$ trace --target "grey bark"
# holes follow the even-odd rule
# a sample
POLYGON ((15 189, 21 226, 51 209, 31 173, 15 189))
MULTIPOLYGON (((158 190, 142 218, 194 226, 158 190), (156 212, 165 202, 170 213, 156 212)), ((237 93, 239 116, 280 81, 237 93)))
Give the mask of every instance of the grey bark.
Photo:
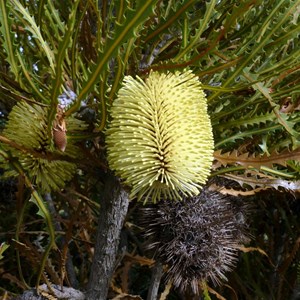
POLYGON ((158 299, 158 292, 160 283, 163 273, 163 265, 159 262, 157 262, 154 266, 152 270, 151 282, 150 285, 147 296, 147 300, 154 300, 158 299))
POLYGON ((85 298, 84 294, 82 292, 69 287, 63 287, 56 285, 51 285, 51 292, 48 288, 46 284, 42 284, 44 285, 39 286, 39 291, 40 295, 37 295, 37 293, 36 289, 29 290, 24 292, 21 296, 14 298, 14 300, 43 300, 50 299, 47 295, 54 297, 59 300, 59 299, 66 300, 84 300, 85 298))
POLYGON ((129 201, 128 193, 123 189, 118 179, 108 172, 104 184, 104 196, 100 203, 101 207, 100 206, 99 220, 96 239, 94 257, 92 263, 90 276, 87 288, 86 297, 87 300, 104 300, 106 299, 111 279, 112 278, 115 266, 121 230, 127 213, 129 201))

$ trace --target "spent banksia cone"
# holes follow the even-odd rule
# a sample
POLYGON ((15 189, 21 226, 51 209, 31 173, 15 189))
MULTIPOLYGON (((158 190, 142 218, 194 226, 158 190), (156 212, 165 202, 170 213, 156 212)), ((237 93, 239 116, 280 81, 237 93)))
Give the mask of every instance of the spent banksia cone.
POLYGON ((124 84, 112 106, 111 112, 112 120, 109 128, 106 133, 106 137, 109 165, 128 185, 132 187, 131 196, 147 201, 150 197, 154 203, 162 198, 177 199, 182 195, 189 196, 197 195, 201 189, 200 185, 205 183, 209 174, 213 156, 213 140, 211 124, 207 111, 207 105, 205 96, 198 78, 190 72, 161 74, 156 72, 151 72, 145 81, 139 78, 135 79, 129 76, 124 79, 124 84))
POLYGON ((148 207, 141 207, 140 216, 141 225, 145 228, 144 235, 146 242, 146 249, 154 251, 154 257, 164 264, 168 265, 166 276, 176 287, 183 291, 192 291, 198 295, 201 282, 211 280, 215 285, 219 284, 226 279, 225 273, 233 268, 237 260, 238 250, 241 245, 248 242, 246 217, 250 209, 244 204, 242 200, 237 198, 223 195, 215 191, 211 191, 205 186, 199 195, 191 198, 187 198, 182 201, 162 201, 155 205, 148 207))

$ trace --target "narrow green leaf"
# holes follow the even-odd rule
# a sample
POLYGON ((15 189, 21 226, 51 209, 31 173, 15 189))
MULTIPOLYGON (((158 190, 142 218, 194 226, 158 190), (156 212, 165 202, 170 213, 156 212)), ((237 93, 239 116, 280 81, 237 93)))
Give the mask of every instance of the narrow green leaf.
POLYGON ((201 284, 201 288, 202 286, 204 300, 211 300, 211 296, 210 298, 208 287, 206 281, 203 280, 201 284))
POLYGON ((215 11, 215 7, 218 3, 220 1, 216 0, 213 0, 209 2, 206 2, 206 9, 205 13, 203 17, 199 22, 199 26, 196 30, 196 32, 190 39, 186 46, 184 45, 183 44, 184 47, 175 58, 174 61, 177 62, 185 56, 188 52, 193 50, 200 39, 202 34, 207 28, 210 23, 211 19, 217 15, 217 11, 215 11))
POLYGON ((275 124, 277 125, 266 126, 268 127, 257 129, 255 129, 247 131, 239 132, 235 134, 231 134, 231 135, 225 138, 220 138, 220 140, 215 142, 215 149, 221 149, 225 144, 236 142, 234 141, 243 139, 247 138, 250 138, 256 135, 268 134, 277 130, 279 130, 282 128, 280 124, 275 124))
POLYGON ((248 117, 242 117, 238 119, 234 119, 229 121, 226 123, 222 123, 214 128, 222 132, 224 129, 237 127, 239 128, 243 127, 247 128, 249 126, 264 124, 268 122, 271 122, 276 120, 276 118, 275 114, 271 111, 271 112, 262 113, 246 118, 248 117))
POLYGON ((116 68, 115 72, 114 81, 111 87, 109 97, 109 102, 112 103, 112 101, 115 96, 117 91, 121 85, 121 84, 123 80, 125 67, 128 61, 129 57, 132 52, 134 48, 134 43, 135 39, 131 38, 126 44, 124 47, 124 54, 123 56, 119 55, 116 57, 116 68))
POLYGON ((45 54, 48 59, 50 66, 51 69, 53 73, 55 72, 54 59, 54 54, 47 43, 44 39, 39 28, 34 19, 30 14, 28 10, 29 9, 24 8, 20 2, 21 1, 13 0, 8 0, 13 4, 12 6, 15 14, 18 15, 18 11, 22 16, 22 17, 19 16, 25 27, 25 29, 32 33, 33 37, 33 38, 37 39, 37 44, 45 54))
MULTIPOLYGON (((268 18, 264 19, 264 23, 260 27, 258 32, 246 43, 244 47, 239 49, 240 55, 243 55, 243 59, 242 59, 234 70, 227 79, 223 82, 223 87, 227 87, 249 66, 251 62, 258 58, 260 53, 269 42, 272 41, 272 37, 276 36, 278 34, 279 30, 289 19, 299 5, 298 1, 293 2, 289 2, 289 7, 282 12, 283 6, 286 6, 287 2, 283 0, 281 0, 274 7, 269 14, 268 18), (272 19, 275 22, 271 24, 271 18, 275 13, 280 15, 280 18, 277 18, 276 22, 272 19), (257 40, 257 35, 259 35, 259 43, 257 40), (246 51, 248 46, 249 47, 249 51, 246 51)), ((219 96, 220 92, 216 92, 208 98, 211 100, 219 96)))
MULTIPOLYGON (((300 138, 300 134, 292 128, 294 127, 296 123, 289 120, 289 116, 286 114, 280 112, 277 105, 274 102, 272 98, 268 89, 261 83, 256 83, 253 85, 255 89, 259 90, 262 94, 269 102, 271 107, 272 107, 275 114, 279 123, 284 127, 289 134, 299 140, 300 138)), ((254 79, 253 75, 248 72, 249 73, 244 73, 244 76, 251 81, 254 79)))
POLYGON ((36 206, 38 209, 37 213, 35 213, 41 217, 46 220, 47 216, 46 215, 46 211, 47 210, 41 208, 40 204, 42 201, 43 205, 43 208, 45 208, 44 205, 43 201, 44 200, 40 199, 39 204, 36 200, 36 196, 31 195, 31 197, 29 201, 30 202, 31 202, 36 205, 36 206))
POLYGON ((63 81, 64 61, 67 53, 67 49, 72 46, 72 36, 74 32, 74 25, 75 27, 77 8, 80 0, 76 0, 71 10, 72 13, 69 16, 68 24, 67 24, 64 38, 59 42, 58 49, 55 56, 55 78, 52 85, 51 98, 51 107, 49 113, 49 118, 48 122, 49 126, 48 131, 49 129, 49 135, 51 138, 52 122, 55 116, 58 103, 58 97, 61 90, 62 85, 63 81))
MULTIPOLYGON (((47 0, 47 6, 48 10, 47 10, 50 15, 49 16, 50 20, 53 21, 54 26, 51 27, 57 27, 57 29, 63 33, 65 32, 65 28, 64 23, 61 19, 61 18, 57 9, 55 8, 52 0, 47 0)), ((72 4, 75 5, 75 4, 76 3, 72 4)))
POLYGON ((42 19, 43 15, 44 8, 45 2, 47 0, 40 0, 38 3, 38 10, 37 19, 37 23, 40 27, 42 19))
POLYGON ((11 28, 9 18, 7 12, 6 1, 0 1, 0 31, 4 41, 3 45, 5 49, 6 54, 8 63, 10 64, 11 71, 14 75, 17 81, 21 83, 20 80, 21 80, 17 63, 15 59, 15 52, 13 44, 13 39, 14 41, 13 34, 10 32, 11 28))
POLYGON ((92 89, 95 83, 99 82, 101 73, 105 71, 108 63, 113 56, 118 52, 120 46, 126 41, 130 38, 134 36, 135 32, 139 25, 147 19, 153 12, 153 6, 156 4, 157 0, 145 1, 137 1, 135 9, 128 9, 125 21, 123 24, 116 24, 115 34, 113 38, 108 40, 102 53, 99 53, 98 60, 95 66, 92 71, 89 75, 88 79, 82 84, 82 89, 79 94, 77 100, 77 105, 75 105, 67 112, 67 116, 76 111, 78 105, 80 105, 80 100, 84 98, 87 93, 92 89))
POLYGON ((34 76, 27 70, 25 66, 25 62, 23 60, 24 56, 23 56, 18 52, 17 51, 17 56, 22 72, 27 80, 27 81, 37 96, 45 103, 47 103, 48 102, 44 95, 43 95, 33 81, 34 76))
MULTIPOLYGON (((185 13, 194 3, 195 5, 195 1, 187 0, 185 0, 181 2, 179 1, 175 1, 177 5, 176 4, 176 9, 175 11, 171 9, 171 5, 168 7, 167 14, 164 18, 164 22, 159 23, 159 26, 152 31, 148 31, 147 35, 144 41, 146 43, 150 43, 150 41, 158 36, 163 32, 166 31, 181 18, 183 19, 185 13)), ((171 2, 173 1, 168 1, 171 2)))

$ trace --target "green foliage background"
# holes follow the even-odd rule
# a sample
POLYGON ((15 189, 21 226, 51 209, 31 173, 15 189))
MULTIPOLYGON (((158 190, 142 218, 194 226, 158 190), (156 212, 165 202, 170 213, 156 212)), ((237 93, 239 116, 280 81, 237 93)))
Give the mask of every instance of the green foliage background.
MULTIPOLYGON (((18 293, 41 280, 83 287, 86 282, 92 255, 97 209, 101 203, 102 179, 107 167, 102 133, 109 119, 109 109, 125 75, 145 77, 151 69, 160 71, 189 69, 199 76, 207 95, 215 142, 215 159, 211 177, 222 175, 237 182, 240 187, 225 190, 236 195, 249 195, 258 208, 253 214, 253 248, 242 254, 239 266, 231 275, 227 286, 215 288, 217 295, 211 290, 211 297, 234 299, 289 299, 297 286, 297 260, 299 256, 299 205, 293 197, 300 189, 299 139, 300 109, 300 66, 299 23, 300 1, 251 1, 206 1, 176 0, 141 1, 121 0, 101 1, 9 0, 0 2, 0 126, 4 128, 10 111, 15 104, 21 101, 47 108, 47 128, 43 134, 50 139, 59 95, 71 89, 78 95, 66 110, 66 119, 80 116, 88 123, 79 133, 76 127, 68 130, 68 139, 78 146, 78 156, 61 155, 55 159, 76 163, 76 174, 63 191, 50 193, 58 213, 52 216, 30 171, 24 169, 18 153, 29 151, 24 145, 15 145, 5 134, 0 135, 0 158, 3 168, 11 167, 20 175, 16 180, 2 178, 0 239, 9 244, 0 263, 1 292, 18 293), (68 250, 73 256, 77 280, 71 281, 65 269, 68 250)), ((134 284, 124 283, 124 276, 121 284, 116 279, 114 286, 119 284, 125 293, 145 293, 133 288, 134 284)), ((55 155, 55 150, 50 146, 38 155, 55 155)), ((140 270, 129 260, 133 279, 140 270)), ((135 247, 135 241, 130 241, 133 256, 139 254, 135 247)), ((24 113, 22 124, 34 122, 24 113)), ((30 126, 18 129, 26 136, 30 126)), ((142 291, 147 282, 147 278, 138 284, 142 291)), ((129 210, 127 222, 135 223, 129 210)), ((178 297, 174 291, 169 294, 170 300, 178 297)))

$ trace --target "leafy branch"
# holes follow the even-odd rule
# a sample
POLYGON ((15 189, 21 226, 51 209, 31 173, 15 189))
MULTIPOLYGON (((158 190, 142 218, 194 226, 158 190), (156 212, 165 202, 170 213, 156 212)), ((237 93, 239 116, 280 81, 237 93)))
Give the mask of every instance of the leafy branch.
POLYGON ((23 177, 26 185, 31 191, 32 201, 36 204, 39 209, 38 214, 44 218, 46 222, 49 234, 49 243, 46 247, 43 255, 38 274, 37 273, 36 288, 38 289, 42 275, 44 271, 45 265, 49 256, 50 251, 57 248, 55 241, 55 231, 53 227, 51 216, 43 200, 25 173, 21 165, 17 161, 12 159, 7 153, 0 148, 0 155, 14 167, 17 172, 23 177))

